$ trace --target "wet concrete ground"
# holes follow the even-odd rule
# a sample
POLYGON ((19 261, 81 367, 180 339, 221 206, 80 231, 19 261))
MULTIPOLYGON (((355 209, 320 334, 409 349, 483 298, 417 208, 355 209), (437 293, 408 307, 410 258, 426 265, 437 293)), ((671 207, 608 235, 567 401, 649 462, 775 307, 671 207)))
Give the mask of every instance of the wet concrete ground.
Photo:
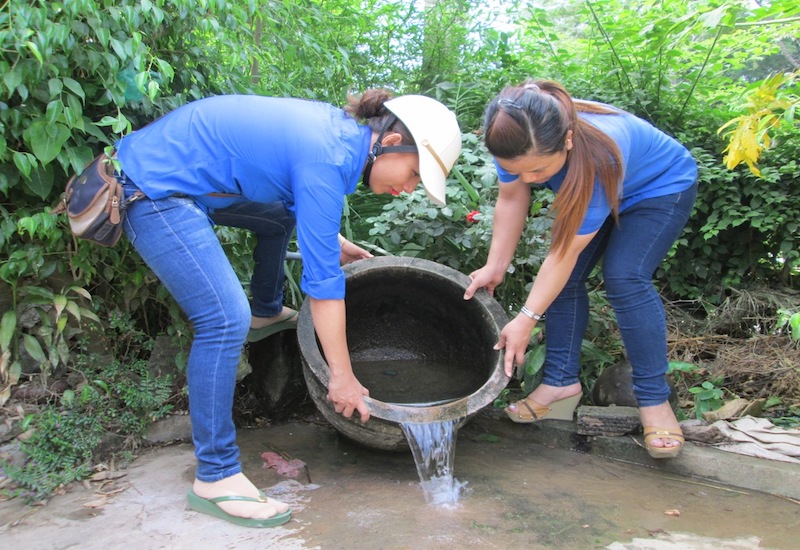
POLYGON ((0 503, 0 538, 3 548, 104 550, 120 547, 139 549, 322 549, 326 550, 478 548, 583 549, 796 549, 800 541, 800 505, 789 499, 672 476, 637 466, 487 433, 484 425, 469 424, 459 431, 455 460, 455 477, 468 485, 456 508, 434 507, 426 504, 411 454, 387 454, 353 445, 321 420, 238 431, 246 474, 272 495, 290 502, 295 511, 293 520, 283 526, 263 531, 238 527, 185 509, 185 495, 193 478, 194 462, 191 445, 181 444, 148 451, 133 463, 126 477, 131 486, 96 509, 84 506, 98 502, 96 492, 79 485, 52 499, 45 507, 25 507, 19 500, 0 503), (309 476, 291 481, 264 467, 260 454, 266 451, 277 451, 306 462, 309 476))

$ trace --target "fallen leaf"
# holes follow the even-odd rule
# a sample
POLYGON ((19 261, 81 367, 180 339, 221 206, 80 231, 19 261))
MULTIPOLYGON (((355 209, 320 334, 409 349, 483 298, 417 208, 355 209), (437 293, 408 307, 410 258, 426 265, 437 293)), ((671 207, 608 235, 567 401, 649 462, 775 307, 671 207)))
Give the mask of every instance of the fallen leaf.
POLYGON ((277 453, 273 452, 264 452, 261 456, 265 462, 263 468, 274 468, 278 474, 287 477, 296 478, 305 470, 306 464, 302 461, 298 459, 294 459, 288 460, 277 453))
POLYGON ((107 496, 112 496, 120 493, 126 490, 131 487, 131 484, 125 484, 117 488, 107 491, 97 491, 96 494, 107 496))
POLYGON ((118 471, 104 470, 106 471, 100 471, 89 478, 93 481, 111 480, 126 476, 126 472, 118 471))
POLYGON ((87 508, 91 508, 93 509, 102 507, 108 503, 108 499, 104 497, 97 499, 83 504, 82 506, 87 508))

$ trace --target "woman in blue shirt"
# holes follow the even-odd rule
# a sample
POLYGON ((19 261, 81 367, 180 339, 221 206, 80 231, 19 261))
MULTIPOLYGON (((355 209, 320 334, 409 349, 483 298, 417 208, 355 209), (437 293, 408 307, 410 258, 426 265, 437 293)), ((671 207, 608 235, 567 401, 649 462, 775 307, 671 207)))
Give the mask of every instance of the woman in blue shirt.
POLYGON ((127 196, 141 189, 148 199, 131 202, 125 222, 125 232, 134 247, 175 298, 193 324, 194 336, 187 369, 192 432, 198 464, 188 504, 194 509, 246 526, 265 527, 281 524, 292 517, 287 505, 264 496, 242 473, 232 416, 235 377, 243 343, 265 336, 278 325, 296 321, 296 312, 282 305, 283 267, 288 244, 296 226, 298 246, 303 256, 302 290, 309 296, 314 325, 330 369, 329 397, 336 411, 350 418, 356 410, 364 422, 370 417, 363 397, 369 394, 353 374, 346 340, 344 295, 346 282, 339 262, 371 257, 369 253, 339 235, 345 195, 353 193, 359 180, 376 193, 412 192, 421 181, 433 203, 445 204, 445 179, 461 151, 461 134, 454 114, 432 98, 411 95, 394 98, 385 90, 369 90, 342 110, 324 103, 296 99, 238 95, 213 97, 189 103, 122 139, 116 148, 127 196), (256 234, 250 304, 213 230, 214 223, 246 228, 256 234))
POLYGON ((652 125, 628 113, 597 103, 574 100, 560 84, 542 80, 504 89, 487 107, 484 124, 486 146, 495 158, 500 183, 489 256, 485 266, 471 274, 472 282, 464 295, 468 300, 479 287, 492 291, 502 282, 521 235, 530 206, 531 185, 544 185, 556 193, 552 244, 520 313, 502 331, 496 349, 505 348, 505 372, 511 376, 514 363, 522 365, 533 328, 547 311, 546 352, 543 382, 529 396, 505 409, 511 420, 528 424, 545 418, 570 420, 583 392, 579 381, 580 351, 589 311, 586 281, 598 259, 603 256, 603 279, 609 302, 613 308, 633 372, 633 389, 638 402, 647 451, 655 458, 675 457, 684 441, 680 427, 668 401, 670 390, 664 376, 668 367, 665 314, 661 298, 651 282, 653 274, 682 231, 691 212, 697 194, 697 166, 687 149, 652 125))

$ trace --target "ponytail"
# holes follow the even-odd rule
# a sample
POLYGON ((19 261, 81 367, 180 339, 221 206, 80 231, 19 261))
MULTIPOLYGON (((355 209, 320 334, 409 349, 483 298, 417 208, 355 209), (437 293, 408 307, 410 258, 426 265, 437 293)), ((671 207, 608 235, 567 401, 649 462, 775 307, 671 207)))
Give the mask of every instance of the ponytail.
POLYGON ((385 107, 385 103, 394 97, 391 91, 384 89, 371 89, 366 91, 360 96, 348 95, 348 104, 343 109, 354 118, 370 127, 373 132, 379 133, 383 130, 398 133, 403 137, 402 144, 415 144, 411 134, 403 123, 398 119, 385 107), (391 117, 395 117, 395 122, 388 128, 384 127, 391 117))

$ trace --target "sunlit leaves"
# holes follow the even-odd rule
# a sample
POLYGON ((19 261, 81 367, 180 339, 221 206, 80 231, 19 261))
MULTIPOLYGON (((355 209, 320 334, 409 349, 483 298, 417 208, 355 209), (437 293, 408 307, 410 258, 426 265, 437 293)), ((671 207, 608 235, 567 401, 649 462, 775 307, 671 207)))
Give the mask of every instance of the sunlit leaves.
POLYGON ((794 120, 794 112, 800 102, 800 98, 787 88, 800 77, 800 70, 790 75, 777 74, 761 82, 759 86, 747 94, 746 114, 735 118, 719 128, 718 133, 723 133, 728 139, 724 160, 728 169, 732 170, 741 163, 745 163, 753 174, 761 177, 761 173, 756 165, 763 151, 770 148, 771 142, 770 132, 784 122, 792 124, 794 120), (732 126, 731 130, 725 131, 732 126))

